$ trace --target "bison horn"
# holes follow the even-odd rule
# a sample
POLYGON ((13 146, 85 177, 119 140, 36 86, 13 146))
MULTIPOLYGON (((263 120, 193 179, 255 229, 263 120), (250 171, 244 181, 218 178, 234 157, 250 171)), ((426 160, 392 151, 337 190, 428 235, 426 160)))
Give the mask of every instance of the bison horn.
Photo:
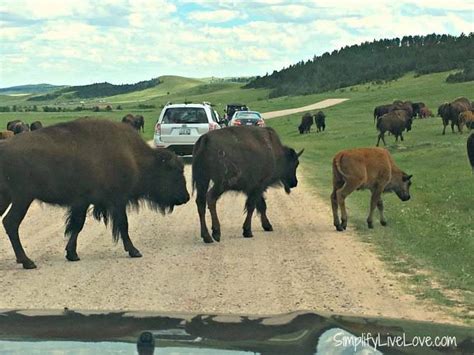
POLYGON ((304 148, 299 152, 297 154, 298 158, 299 157, 303 154, 304 150, 304 148))

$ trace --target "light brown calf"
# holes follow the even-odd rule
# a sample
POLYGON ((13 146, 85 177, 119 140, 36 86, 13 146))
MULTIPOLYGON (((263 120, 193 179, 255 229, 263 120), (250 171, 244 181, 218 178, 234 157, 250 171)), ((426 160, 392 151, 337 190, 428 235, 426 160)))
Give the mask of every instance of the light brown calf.
POLYGON ((336 154, 333 160, 333 191, 331 195, 331 199, 334 221, 334 225, 338 231, 342 231, 346 229, 348 219, 345 204, 345 198, 355 190, 369 189, 372 193, 369 214, 367 220, 368 227, 373 229, 373 213, 376 206, 380 213, 380 222, 384 227, 387 223, 383 213, 383 203, 381 196, 383 192, 395 192, 402 201, 406 201, 410 199, 409 189, 411 184, 410 180, 413 175, 408 175, 398 168, 392 158, 388 151, 382 148, 359 148, 350 150, 344 150, 336 154), (338 210, 339 206, 341 210, 341 222, 339 221, 338 210))
POLYGON ((0 131, 0 140, 2 140, 10 138, 14 136, 14 133, 11 131, 8 130, 4 131, 0 131))
POLYGON ((474 113, 471 111, 464 111, 459 114, 458 122, 459 121, 461 126, 465 126, 464 125, 470 129, 473 129, 474 127, 474 113))

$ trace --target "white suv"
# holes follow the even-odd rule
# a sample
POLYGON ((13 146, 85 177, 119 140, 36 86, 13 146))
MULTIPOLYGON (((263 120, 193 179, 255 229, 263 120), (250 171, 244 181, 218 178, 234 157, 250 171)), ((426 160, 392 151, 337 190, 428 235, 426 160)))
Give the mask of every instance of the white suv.
POLYGON ((220 123, 215 111, 207 102, 202 104, 169 104, 164 107, 155 126, 154 143, 156 147, 167 148, 182 156, 192 155, 193 148, 195 143, 200 136, 212 130, 220 128, 220 123))

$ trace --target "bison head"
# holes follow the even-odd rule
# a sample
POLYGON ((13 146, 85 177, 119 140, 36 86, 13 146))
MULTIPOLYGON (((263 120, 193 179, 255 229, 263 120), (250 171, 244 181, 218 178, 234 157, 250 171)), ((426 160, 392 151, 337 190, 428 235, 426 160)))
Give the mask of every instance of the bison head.
POLYGON ((282 175, 281 174, 280 180, 284 186, 285 192, 289 194, 291 192, 291 188, 297 187, 298 181, 296 175, 296 171, 299 164, 299 158, 305 149, 301 150, 298 154, 293 148, 284 147, 285 153, 282 175))
POLYGON ((154 160, 149 169, 146 190, 147 200, 156 205, 160 210, 165 211, 168 207, 171 211, 175 205, 182 205, 189 201, 189 194, 186 187, 186 181, 184 175, 184 164, 174 153, 164 149, 156 149, 154 152, 154 160))
POLYGON ((391 178, 396 180, 393 185, 394 186, 393 190, 402 201, 407 201, 411 198, 409 191, 411 184, 411 179, 413 175, 408 175, 404 173, 400 173, 402 174, 395 174, 397 175, 391 178))

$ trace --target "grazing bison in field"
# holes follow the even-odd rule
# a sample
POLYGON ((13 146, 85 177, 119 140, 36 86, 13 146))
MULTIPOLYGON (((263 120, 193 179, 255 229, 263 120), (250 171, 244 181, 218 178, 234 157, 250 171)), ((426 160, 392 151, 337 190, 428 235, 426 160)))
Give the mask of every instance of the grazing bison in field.
POLYGON ((460 113, 458 119, 459 123, 463 128, 464 124, 467 128, 472 129, 474 128, 474 113, 471 111, 465 111, 460 113))
POLYGON ((32 131, 33 131, 43 128, 43 126, 41 122, 40 121, 36 121, 32 123, 31 122, 30 129, 32 131))
POLYGON ((309 133, 310 133, 311 127, 313 124, 313 118, 311 114, 309 113, 305 113, 302 118, 301 122, 298 128, 300 134, 309 133))
POLYGON ((422 116, 422 109, 427 107, 426 106, 425 103, 421 102, 415 102, 417 103, 412 103, 412 108, 414 117, 418 116, 418 117, 422 118, 426 118, 422 116))
POLYGON ((317 132, 320 132, 325 130, 325 114, 321 111, 320 111, 314 116, 314 120, 317 127, 317 132))
POLYGON ((196 202, 200 220, 202 240, 206 243, 220 241, 221 231, 216 209, 217 200, 225 191, 239 191, 247 195, 247 200, 245 205, 247 216, 243 225, 243 236, 248 238, 253 236, 251 228, 251 219, 255 209, 260 213, 262 226, 265 231, 273 231, 272 226, 266 215, 266 204, 264 196, 265 191, 271 186, 282 185, 288 194, 297 184, 296 172, 299 162, 299 157, 303 151, 297 153, 291 148, 282 145, 278 136, 272 128, 246 127, 230 127, 222 130, 211 131, 200 137, 194 146, 192 170, 193 187, 197 190, 196 202), (208 204, 212 219, 212 239, 209 233, 205 220, 206 202, 208 204), (211 179, 214 185, 208 190, 211 179))
POLYGON ((433 113, 432 112, 429 108, 425 107, 422 107, 419 111, 419 116, 420 118, 424 118, 433 117, 433 113))
POLYGON ((467 141, 467 152, 471 167, 472 167, 473 172, 474 174, 474 132, 473 134, 472 132, 467 141))
POLYGON ((396 138, 397 142, 399 136, 403 142, 404 139, 402 133, 406 128, 407 132, 411 130, 412 119, 406 111, 402 110, 395 110, 384 115, 378 119, 377 124, 377 128, 379 132, 378 140, 376 145, 378 146, 381 138, 385 146, 386 144, 384 137, 386 131, 392 133, 396 138))
POLYGON ((375 124, 376 120, 385 114, 386 114, 392 111, 394 106, 395 105, 389 104, 385 105, 382 105, 375 107, 374 112, 374 122, 375 124))
POLYGON ((10 138, 14 136, 14 133, 11 131, 8 130, 4 131, 0 131, 0 140, 4 140, 10 138))
POLYGON ((345 150, 337 153, 333 159, 333 191, 331 195, 331 200, 334 222, 337 231, 342 231, 346 229, 348 218, 344 200, 355 190, 368 189, 371 191, 370 211, 367 220, 368 228, 373 228, 373 213, 376 206, 380 213, 380 222, 383 227, 387 225, 383 212, 384 208, 381 196, 383 192, 395 192, 402 201, 406 201, 410 199, 409 189, 411 184, 411 179, 412 175, 408 175, 397 167, 390 154, 387 150, 380 148, 357 148, 359 149, 345 150), (339 221, 338 208, 341 208, 341 221, 339 221))
POLYGON ((22 263, 25 269, 36 268, 34 262, 28 258, 23 249, 19 238, 18 229, 31 203, 35 200, 67 207, 68 213, 65 234, 70 237, 66 247, 66 258, 71 261, 79 260, 76 250, 77 238, 83 227, 89 206, 93 205, 93 214, 96 219, 103 218, 105 223, 111 218, 112 224, 112 232, 115 242, 121 237, 125 249, 131 257, 141 257, 140 253, 131 242, 129 235, 126 209, 128 205, 138 207, 140 201, 145 201, 152 207, 162 211, 187 202, 189 198, 183 174, 183 164, 174 153, 166 150, 155 150, 148 146, 139 136, 122 124, 105 120, 80 119, 75 121, 50 126, 27 134, 17 136, 0 144, 0 216, 4 213, 11 203, 11 208, 3 219, 3 224, 12 244, 18 263, 22 263))
POLYGON ((450 103, 445 103, 439 106, 438 110, 438 114, 442 117, 443 125, 443 130, 442 134, 445 135, 445 131, 447 126, 451 122, 452 131, 454 134, 454 126, 457 125, 459 133, 462 133, 463 125, 461 121, 459 121, 459 116, 462 112, 471 110, 471 104, 469 100, 462 97, 457 99, 450 103))
POLYGON ((134 116, 132 114, 128 114, 122 118, 122 122, 128 124, 138 131, 140 131, 144 132, 144 118, 142 115, 138 115, 134 116))
POLYGON ((25 123, 20 120, 15 120, 7 123, 7 130, 8 130, 12 131, 15 135, 21 133, 30 131, 30 129, 29 125, 25 123))

